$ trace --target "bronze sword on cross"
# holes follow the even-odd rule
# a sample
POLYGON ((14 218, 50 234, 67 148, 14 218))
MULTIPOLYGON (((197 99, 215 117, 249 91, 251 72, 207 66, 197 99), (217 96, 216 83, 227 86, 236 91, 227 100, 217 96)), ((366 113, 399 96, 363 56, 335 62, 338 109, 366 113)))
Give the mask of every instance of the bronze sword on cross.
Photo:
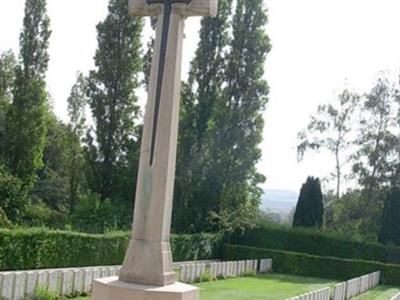
POLYGON ((193 0, 147 0, 147 5, 154 4, 164 4, 163 20, 162 27, 162 32, 160 48, 160 58, 159 65, 157 82, 156 87, 156 95, 154 108, 154 112, 152 134, 151 138, 150 161, 150 167, 153 163, 158 123, 161 98, 162 84, 164 74, 165 62, 167 49, 169 28, 172 9, 172 4, 179 3, 184 4, 188 4, 193 0))

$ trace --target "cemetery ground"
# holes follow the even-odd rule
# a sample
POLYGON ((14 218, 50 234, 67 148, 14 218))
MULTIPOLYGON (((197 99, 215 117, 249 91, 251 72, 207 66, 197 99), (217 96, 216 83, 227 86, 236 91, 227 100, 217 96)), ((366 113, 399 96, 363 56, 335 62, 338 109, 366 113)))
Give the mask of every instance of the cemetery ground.
MULTIPOLYGON (((195 284, 200 290, 201 300, 267 300, 282 300, 324 287, 332 286, 336 282, 332 280, 319 278, 270 273, 268 274, 252 277, 243 277, 220 280, 195 284)), ((388 300, 399 292, 400 288, 392 286, 380 286, 364 294, 354 298, 356 300, 388 300)), ((73 300, 90 300, 90 297, 80 297, 73 300)))

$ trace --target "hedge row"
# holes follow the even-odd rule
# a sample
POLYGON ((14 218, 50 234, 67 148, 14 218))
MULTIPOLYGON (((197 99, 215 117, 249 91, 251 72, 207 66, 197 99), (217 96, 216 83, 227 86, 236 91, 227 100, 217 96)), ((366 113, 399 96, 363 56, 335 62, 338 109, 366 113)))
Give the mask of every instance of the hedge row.
MULTIPOLYGON (((19 270, 49 268, 76 267, 107 265, 118 265, 122 263, 130 238, 130 234, 125 232, 101 235, 94 235, 62 231, 52 231, 44 229, 18 229, 12 230, 0 229, 0 270, 19 270)), ((222 239, 218 235, 201 234, 196 235, 173 235, 171 238, 171 246, 175 262, 176 261, 206 259, 215 258, 220 256, 222 247, 222 239)))
POLYGON ((328 256, 342 258, 358 259, 372 261, 376 261, 388 263, 400 263, 400 248, 386 246, 379 244, 366 243, 356 241, 339 236, 335 234, 323 233, 315 230, 295 229, 263 225, 255 229, 249 230, 242 235, 237 235, 231 239, 233 244, 243 245, 264 248, 291 251, 305 253, 322 256, 328 256))
POLYGON ((347 280, 377 271, 383 271, 383 281, 387 284, 400 285, 400 265, 386 264, 377 262, 349 259, 344 259, 332 257, 324 257, 300 253, 277 250, 233 245, 227 245, 225 251, 225 259, 230 260, 251 259, 272 258, 274 272, 297 275, 327 278, 338 280, 347 280))

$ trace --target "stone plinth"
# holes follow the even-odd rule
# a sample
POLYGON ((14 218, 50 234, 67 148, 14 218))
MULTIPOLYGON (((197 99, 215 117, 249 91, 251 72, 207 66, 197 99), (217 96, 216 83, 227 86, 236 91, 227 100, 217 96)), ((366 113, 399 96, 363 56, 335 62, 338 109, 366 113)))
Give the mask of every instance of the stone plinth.
POLYGON ((199 300, 199 292, 198 288, 178 282, 174 284, 161 287, 127 283, 119 280, 117 276, 97 279, 93 283, 93 293, 92 298, 98 300, 172 300, 199 300))

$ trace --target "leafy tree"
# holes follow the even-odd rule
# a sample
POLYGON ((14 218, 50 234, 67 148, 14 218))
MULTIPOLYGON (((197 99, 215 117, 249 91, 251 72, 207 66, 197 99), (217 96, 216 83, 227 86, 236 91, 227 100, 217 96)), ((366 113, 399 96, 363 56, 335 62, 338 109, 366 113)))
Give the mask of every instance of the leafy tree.
POLYGON ((8 172, 4 166, 0 164, 0 219, 3 219, 4 224, 11 222, 15 224, 19 223, 23 214, 26 201, 26 193, 22 187, 22 182, 17 178, 13 176, 8 172))
POLYGON ((87 91, 87 79, 80 73, 77 78, 77 82, 72 88, 70 96, 67 101, 68 103, 68 112, 70 119, 68 137, 68 166, 67 166, 69 193, 69 212, 72 214, 79 198, 79 194, 83 187, 85 179, 84 172, 84 165, 85 165, 83 149, 80 142, 83 140, 86 127, 86 113, 85 108, 88 102, 86 95, 87 91))
POLYGON ((298 203, 297 203, 293 221, 293 227, 316 227, 321 228, 323 223, 323 216, 324 210, 323 205, 321 187, 319 178, 308 177, 306 182, 302 186, 299 197, 298 203))
MULTIPOLYGON (((262 140, 262 132, 264 125, 262 113, 267 102, 268 88, 267 83, 263 79, 265 58, 271 47, 265 28, 267 21, 267 16, 261 0, 248 1, 240 0, 236 4, 236 8, 232 23, 232 39, 230 43, 230 49, 226 57, 226 67, 224 71, 225 82, 221 97, 217 98, 214 111, 209 121, 209 145, 207 151, 209 155, 206 165, 205 179, 203 183, 207 190, 202 196, 206 203, 217 203, 216 213, 226 210, 231 212, 244 211, 248 217, 257 214, 262 190, 257 186, 265 180, 264 176, 257 172, 256 165, 261 157, 261 152, 259 145, 262 140), (247 208, 252 207, 252 212, 247 208)), ((215 204, 210 209, 214 210, 215 204)))
POLYGON ((346 151, 352 142, 349 136, 352 129, 354 112, 356 108, 359 96, 345 89, 339 96, 336 104, 320 105, 318 108, 318 112, 317 116, 312 116, 306 130, 302 131, 298 134, 299 144, 297 148, 299 161, 303 158, 306 151, 312 150, 317 151, 321 149, 326 149, 334 156, 335 162, 335 170, 332 175, 336 181, 336 200, 340 200, 341 191, 341 187, 343 176, 343 165, 347 162, 346 151))
POLYGON ((204 162, 207 158, 207 154, 203 150, 207 141, 203 140, 207 133, 210 119, 214 109, 217 97, 221 96, 221 88, 224 81, 224 48, 227 47, 229 26, 228 19, 231 13, 232 0, 221 0, 219 4, 218 15, 214 18, 208 17, 202 19, 199 45, 192 63, 188 82, 183 84, 181 101, 180 128, 179 132, 174 205, 173 218, 173 228, 179 232, 187 231, 191 224, 191 230, 195 227, 204 226, 203 221, 211 208, 216 206, 215 199, 208 199, 200 196, 204 192, 202 184, 204 180, 204 162))
POLYGON ((12 100, 12 88, 14 83, 15 77, 16 60, 13 52, 10 50, 5 52, 0 55, 0 162, 4 160, 4 154, 6 146, 5 143, 5 129, 6 113, 10 104, 12 100))
POLYGON ((388 194, 383 212, 382 224, 380 229, 379 238, 380 243, 389 244, 400 246, 400 224, 399 220, 400 212, 400 190, 397 188, 392 188, 388 194))
POLYGON ((138 147, 138 127, 136 123, 139 116, 139 108, 135 91, 139 84, 138 76, 142 68, 140 53, 140 34, 143 26, 141 18, 131 18, 128 11, 128 2, 124 0, 110 0, 107 18, 97 26, 98 36, 98 49, 95 56, 96 70, 90 72, 88 93, 90 106, 95 125, 92 133, 96 134, 87 137, 87 149, 86 154, 89 161, 90 171, 88 176, 91 189, 100 195, 103 200, 109 198, 115 200, 122 201, 131 206, 131 198, 134 192, 135 162, 130 160, 138 147))
POLYGON ((359 132, 356 142, 358 149, 353 158, 355 162, 353 166, 353 171, 358 177, 360 185, 364 188, 366 192, 370 197, 374 190, 378 189, 382 186, 387 186, 397 177, 400 154, 399 146, 400 142, 396 129, 397 125, 397 109, 396 100, 398 97, 398 91, 386 78, 380 78, 370 92, 365 97, 361 105, 362 117, 360 121, 359 132))
POLYGON ((23 29, 20 38, 20 59, 21 65, 16 68, 16 75, 13 92, 13 101, 9 108, 6 119, 6 139, 7 147, 6 152, 7 162, 13 175, 22 179, 24 186, 30 187, 34 184, 36 177, 36 171, 43 166, 43 153, 47 128, 47 117, 48 111, 47 94, 45 88, 45 74, 48 66, 49 56, 47 51, 50 37, 50 22, 46 12, 46 0, 26 0, 25 9, 25 15, 23 23, 23 29))

